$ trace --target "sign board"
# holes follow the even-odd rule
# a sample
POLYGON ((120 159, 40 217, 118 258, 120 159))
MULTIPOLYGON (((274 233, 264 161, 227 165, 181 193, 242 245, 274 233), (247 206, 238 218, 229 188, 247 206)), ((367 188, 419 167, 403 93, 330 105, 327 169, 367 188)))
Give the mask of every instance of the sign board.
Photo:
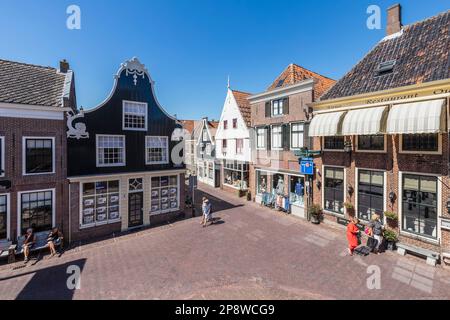
POLYGON ((300 161, 300 173, 306 175, 313 175, 314 171, 314 166, 313 159, 311 158, 302 158, 300 161))
POLYGON ((450 230, 450 219, 441 218, 441 228, 443 229, 450 230))

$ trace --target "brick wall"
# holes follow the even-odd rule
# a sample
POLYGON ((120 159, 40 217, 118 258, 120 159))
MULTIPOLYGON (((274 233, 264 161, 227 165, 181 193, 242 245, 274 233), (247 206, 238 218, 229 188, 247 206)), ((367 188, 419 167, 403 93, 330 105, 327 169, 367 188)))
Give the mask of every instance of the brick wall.
POLYGON ((0 191, 0 193, 10 193, 10 222, 11 238, 13 239, 17 237, 18 192, 45 189, 55 189, 55 217, 56 225, 64 232, 68 231, 68 206, 66 201, 68 194, 68 183, 66 179, 67 166, 66 151, 66 122, 61 120, 28 119, 20 118, 12 118, 0 117, 0 136, 5 136, 5 177, 1 180, 11 180, 12 186, 11 190, 0 191), (49 174, 25 176, 22 173, 23 168, 22 163, 22 137, 26 136, 49 137, 55 137, 55 174, 49 174))

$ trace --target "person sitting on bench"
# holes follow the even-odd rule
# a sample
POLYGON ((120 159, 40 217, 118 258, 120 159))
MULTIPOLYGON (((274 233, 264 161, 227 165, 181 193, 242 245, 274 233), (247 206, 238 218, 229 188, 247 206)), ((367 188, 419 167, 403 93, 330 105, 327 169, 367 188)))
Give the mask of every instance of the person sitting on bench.
POLYGON ((56 250, 55 245, 58 240, 60 240, 62 243, 63 237, 63 236, 59 229, 55 227, 50 232, 47 238, 47 242, 50 250, 51 256, 52 257, 57 254, 56 250))
POLYGON ((29 255, 30 251, 33 247, 36 241, 36 237, 32 228, 28 228, 26 233, 24 242, 23 243, 24 262, 27 263, 29 260, 29 255))

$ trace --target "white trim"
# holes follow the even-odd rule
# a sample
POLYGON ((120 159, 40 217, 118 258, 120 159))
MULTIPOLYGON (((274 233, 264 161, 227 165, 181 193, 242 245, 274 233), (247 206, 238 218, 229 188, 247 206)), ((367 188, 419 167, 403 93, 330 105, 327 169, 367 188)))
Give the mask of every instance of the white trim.
POLYGON ((0 241, 3 240, 11 241, 11 225, 10 200, 10 193, 2 193, 4 194, 0 194, 0 198, 1 196, 5 196, 6 198, 6 239, 1 239, 0 237, 0 241))
POLYGON ((58 107, 31 105, 11 103, 0 103, 0 113, 1 117, 16 118, 38 119, 59 120, 64 120, 64 113, 67 112, 72 111, 72 109, 68 107, 58 107))
POLYGON ((409 238, 421 240, 438 245, 439 245, 441 237, 441 230, 440 226, 442 213, 442 175, 426 173, 418 172, 403 171, 399 171, 398 174, 398 205, 398 219, 399 229, 400 235, 402 235, 409 238), (422 176, 427 176, 436 177, 437 183, 437 199, 436 216, 437 214, 436 226, 437 230, 436 235, 436 239, 429 237, 424 236, 416 233, 411 233, 407 231, 403 230, 403 202, 402 198, 403 190, 403 174, 408 174, 422 176))
POLYGON ((107 179, 114 180, 121 177, 134 177, 138 175, 143 175, 152 177, 153 176, 169 175, 174 174, 178 174, 185 173, 187 169, 179 169, 175 170, 170 170, 148 171, 135 172, 125 173, 103 174, 92 175, 80 176, 68 177, 68 179, 71 183, 82 182, 87 182, 91 181, 94 182, 99 179, 103 180, 107 179))
POLYGON ((56 223, 56 189, 54 188, 48 188, 50 189, 29 190, 17 192, 17 237, 19 237, 22 235, 20 231, 21 229, 21 218, 22 214, 21 199, 22 194, 33 193, 44 192, 51 191, 52 193, 52 228, 54 228, 56 223))
POLYGON ((269 149, 276 151, 280 151, 284 150, 283 145, 283 125, 281 124, 274 124, 270 125, 271 131, 270 129, 271 148, 269 149), (280 127, 281 129, 280 136, 281 134, 281 147, 274 147, 273 144, 273 127, 280 127))
MULTIPOLYGON (((148 201, 150 210, 149 211, 149 216, 155 216, 172 212, 175 212, 180 210, 181 203, 180 194, 181 191, 180 188, 181 179, 180 174, 168 174, 169 180, 170 182, 170 177, 172 176, 176 176, 177 178, 177 207, 175 208, 171 208, 169 207, 168 209, 162 210, 161 201, 160 204, 160 210, 151 212, 151 200, 152 202, 151 193, 152 191, 151 178, 149 187, 150 189, 148 201)), ((160 191, 163 187, 159 186, 161 187, 156 188, 160 191)), ((159 193, 159 200, 161 200, 161 193, 159 193)), ((145 192, 144 194, 144 204, 145 202, 145 192)), ((158 176, 156 177, 160 177, 162 176, 158 176)), ((169 187, 170 189, 170 184, 169 187)))
POLYGON ((276 99, 312 90, 314 85, 314 79, 310 78, 299 82, 293 85, 275 89, 270 91, 257 94, 248 97, 250 104, 253 104, 270 100, 276 100, 276 99))
POLYGON ((359 137, 358 135, 354 136, 356 137, 355 142, 355 149, 354 147, 355 152, 362 153, 387 153, 387 134, 383 134, 384 138, 384 149, 382 150, 359 150, 358 146, 359 142, 358 143, 359 137))
MULTIPOLYGON (((438 150, 436 151, 404 151, 403 148, 403 134, 399 134, 399 153, 404 154, 416 154, 435 155, 442 155, 442 135, 446 133, 436 133, 438 136, 438 150)), ((416 134, 419 135, 421 134, 416 134)))
POLYGON ((127 131, 147 131, 148 129, 148 104, 147 102, 143 102, 127 100, 122 100, 122 130, 127 131), (145 127, 143 128, 129 128, 125 127, 125 113, 124 106, 125 108, 125 103, 128 103, 138 105, 144 105, 145 107, 145 127))
POLYGON ((55 174, 56 170, 56 163, 55 158, 56 150, 55 137, 47 136, 23 136, 22 139, 22 175, 25 176, 47 175, 55 174), (26 141, 27 139, 48 140, 52 140, 52 171, 50 172, 38 173, 26 173, 26 141))
POLYGON ((325 207, 325 201, 324 197, 325 189, 325 169, 328 168, 334 168, 343 169, 343 203, 346 202, 346 185, 347 181, 346 176, 346 167, 344 166, 326 165, 322 164, 322 184, 321 182, 322 188, 322 207, 324 212, 328 214, 333 215, 337 217, 345 217, 345 206, 343 206, 344 211, 343 213, 339 213, 332 211, 326 210, 325 207))
POLYGON ((145 161, 146 165, 164 164, 168 164, 169 162, 169 144, 168 137, 166 136, 145 136, 145 161), (158 161, 152 162, 148 161, 147 142, 148 138, 164 138, 166 141, 166 157, 167 161, 158 161))
POLYGON ((290 128, 289 133, 289 147, 291 151, 294 151, 299 150, 304 147, 305 147, 305 121, 295 121, 289 123, 290 128), (303 130, 301 131, 303 135, 302 146, 303 147, 292 147, 292 125, 299 125, 300 123, 303 127, 303 130))
POLYGON ((268 130, 267 126, 258 126, 256 127, 255 128, 256 140, 255 149, 258 150, 267 150, 267 136, 268 130), (258 147, 258 131, 259 129, 263 129, 264 131, 264 139, 265 137, 264 143, 264 148, 258 147))
POLYGON ((5 136, 0 136, 0 143, 1 141, 0 150, 1 155, 0 162, 0 177, 5 177, 6 173, 6 169, 5 158, 6 160, 5 153, 5 136), (3 174, 2 172, 3 170, 3 174))
POLYGON ((359 204, 358 202, 359 180, 359 170, 383 172, 383 220, 384 224, 386 219, 384 213, 387 209, 387 171, 382 169, 376 169, 360 167, 355 167, 355 184, 354 188, 355 192, 355 213, 356 217, 364 222, 368 221, 360 218, 358 212, 358 208, 359 204))
POLYGON ((96 134, 96 167, 119 167, 126 166, 126 136, 124 135, 104 134, 96 134), (98 153, 99 143, 98 138, 100 137, 123 137, 124 146, 123 147, 123 161, 122 163, 106 164, 100 164, 99 161, 98 153))

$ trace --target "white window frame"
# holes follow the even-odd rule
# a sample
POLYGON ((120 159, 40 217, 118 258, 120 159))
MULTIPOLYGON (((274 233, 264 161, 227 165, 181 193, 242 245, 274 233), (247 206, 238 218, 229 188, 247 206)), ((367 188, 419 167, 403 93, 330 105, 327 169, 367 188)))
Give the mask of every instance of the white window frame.
POLYGON ((265 127, 256 127, 256 149, 259 150, 266 150, 267 146, 267 128, 265 127), (263 147, 260 147, 258 143, 259 143, 258 138, 258 130, 262 130, 263 132, 263 147))
POLYGON ((438 135, 438 150, 436 151, 411 151, 403 150, 403 134, 400 134, 399 137, 399 153, 404 154, 414 154, 437 155, 441 155, 442 153, 442 133, 437 133, 438 135))
POLYGON ((23 176, 45 175, 48 175, 55 174, 56 167, 55 158, 56 148, 55 141, 55 137, 47 136, 23 136, 22 139, 22 172, 23 176), (26 140, 29 139, 36 139, 40 140, 43 139, 52 140, 52 170, 51 172, 39 173, 27 173, 26 170, 26 140))
POLYGON ((442 232, 441 225, 443 205, 442 202, 442 175, 432 174, 420 172, 400 171, 398 173, 398 192, 399 194, 397 198, 399 199, 398 208, 398 218, 399 234, 412 239, 422 240, 422 241, 435 244, 439 244, 441 240, 442 236, 442 232), (403 191, 403 175, 405 174, 416 175, 421 176, 425 176, 436 177, 437 181, 437 205, 436 209, 437 221, 437 226, 436 239, 429 237, 424 236, 419 234, 413 233, 403 230, 403 203, 402 199, 403 191))
POLYGON ((79 198, 79 223, 80 229, 85 229, 103 225, 116 223, 122 221, 122 213, 121 215, 122 210, 121 195, 122 195, 121 188, 121 178, 110 178, 108 179, 99 179, 84 181, 79 181, 79 191, 80 189, 79 198), (83 224, 83 201, 84 183, 94 183, 102 181, 101 182, 119 181, 119 218, 115 219, 107 219, 107 221, 101 222, 96 222, 87 224, 83 224))
POLYGON ((283 150, 283 129, 282 125, 272 125, 271 128, 271 149, 274 150, 283 150), (279 127, 280 129, 280 147, 275 147, 274 144, 274 130, 272 130, 276 127, 279 127))
MULTIPOLYGON (((299 150, 304 147, 305 133, 305 123, 303 122, 292 122, 294 123, 290 123, 290 130, 289 134, 290 134, 289 140, 290 144, 290 150, 299 150), (293 135, 292 126, 294 125, 300 125, 304 128, 303 129, 301 132, 303 139, 301 141, 302 146, 298 147, 293 147, 292 145, 293 139, 293 135)), ((300 132, 297 132, 298 135, 300 132)))
POLYGON ((281 99, 276 99, 271 101, 271 116, 274 117, 280 117, 284 115, 284 100, 283 98, 281 99), (275 102, 277 102, 277 113, 273 112, 275 111, 275 102), (280 104, 281 101, 281 106, 280 104), (280 112, 281 109, 281 114, 280 112))
POLYGON ((359 140, 359 136, 356 136, 355 141, 355 151, 361 153, 387 153, 387 134, 384 134, 384 149, 382 150, 360 150, 358 147, 359 143, 358 138, 359 140))
POLYGON ((99 167, 115 167, 126 166, 126 136, 124 135, 115 135, 101 134, 97 134, 96 137, 96 166, 99 167), (123 147, 123 162, 121 163, 107 164, 100 164, 98 154, 99 156, 99 138, 101 137, 122 137, 123 139, 124 146, 123 147))
POLYGON ((132 131, 147 131, 148 127, 148 104, 145 102, 131 101, 127 100, 123 100, 122 103, 122 128, 123 130, 132 131), (145 128, 130 128, 125 126, 125 103, 133 104, 138 105, 145 106, 145 128))
POLYGON ((322 177, 321 195, 322 199, 321 204, 324 212, 330 215, 332 215, 340 218, 345 217, 346 212, 345 205, 344 208, 344 212, 342 213, 338 213, 331 211, 325 209, 325 197, 324 199, 325 193, 325 169, 328 168, 334 168, 343 169, 343 175, 344 173, 343 182, 343 202, 347 201, 346 200, 347 179, 346 175, 347 173, 347 169, 345 166, 323 165, 322 166, 322 177))
POLYGON ((5 177, 6 173, 6 169, 5 158, 6 160, 5 153, 5 149, 6 151, 5 144, 5 138, 4 136, 0 136, 0 143, 1 141, 0 150, 1 154, 0 161, 0 177, 5 177))
POLYGON ((5 240, 9 241, 10 239, 11 241, 11 224, 10 203, 10 193, 6 193, 4 194, 0 194, 0 196, 6 196, 6 233, 7 231, 6 239, 4 238, 5 239, 0 238, 0 241, 5 240))
POLYGON ((244 139, 242 138, 239 138, 235 139, 235 154, 238 155, 243 155, 244 153, 244 139), (242 141, 242 145, 239 151, 238 146, 238 141, 242 141))
POLYGON ((146 136, 145 139, 145 161, 146 165, 164 164, 168 164, 169 162, 169 144, 168 137, 166 136, 146 136), (148 152, 147 141, 151 138, 161 138, 165 140, 166 142, 166 161, 149 161, 148 156, 148 152))
MULTIPOLYGON (((156 177, 162 177, 157 175, 150 177, 150 193, 149 202, 150 212, 150 216, 154 216, 171 212, 174 212, 180 210, 180 199, 181 201, 180 192, 180 175, 178 174, 168 174, 169 180, 171 176, 176 176, 177 178, 177 207, 175 208, 171 208, 163 210, 162 210, 160 205, 160 210, 151 212, 151 193, 153 188, 151 185, 151 178, 156 177)), ((161 190, 162 187, 157 187, 158 190, 161 190)), ((160 200, 161 198, 161 193, 159 196, 160 200)))
POLYGON ((54 228, 56 224, 56 196, 55 187, 50 189, 30 190, 18 192, 17 195, 17 237, 21 237, 21 223, 22 206, 21 208, 22 203, 21 200, 22 194, 33 193, 42 192, 46 192, 51 191, 52 193, 52 228, 54 228))

